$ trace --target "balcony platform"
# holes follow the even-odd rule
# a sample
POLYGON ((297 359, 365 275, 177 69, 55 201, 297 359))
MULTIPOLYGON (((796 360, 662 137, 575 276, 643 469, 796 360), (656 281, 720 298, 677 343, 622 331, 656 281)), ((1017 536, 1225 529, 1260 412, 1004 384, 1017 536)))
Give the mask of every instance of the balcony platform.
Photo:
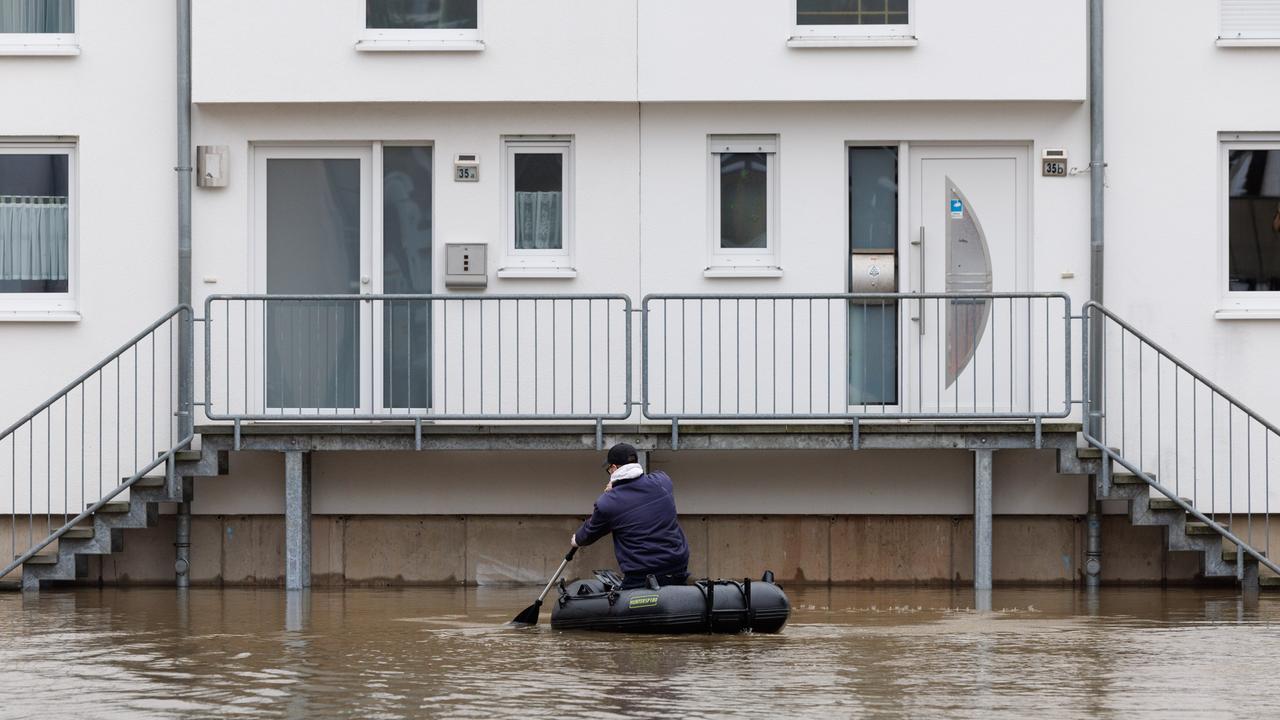
POLYGON ((677 432, 667 423, 603 423, 598 434, 595 424, 468 424, 422 423, 420 430, 411 422, 331 423, 321 422, 241 423, 238 434, 233 424, 200 425, 196 429, 204 448, 221 452, 238 450, 259 451, 595 451, 621 441, 648 451, 808 450, 1035 449, 1075 450, 1081 425, 1075 422, 1041 422, 1023 421, 1001 422, 920 422, 863 420, 854 431, 853 423, 679 423, 677 432))

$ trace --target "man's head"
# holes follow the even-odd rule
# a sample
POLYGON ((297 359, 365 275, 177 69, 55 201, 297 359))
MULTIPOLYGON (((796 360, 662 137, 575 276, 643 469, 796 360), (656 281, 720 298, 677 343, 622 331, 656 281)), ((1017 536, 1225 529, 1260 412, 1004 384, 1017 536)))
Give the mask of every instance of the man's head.
POLYGON ((605 470, 611 474, 621 466, 638 462, 638 454, 635 447, 626 443, 618 443, 610 448, 607 454, 607 458, 605 464, 605 470))

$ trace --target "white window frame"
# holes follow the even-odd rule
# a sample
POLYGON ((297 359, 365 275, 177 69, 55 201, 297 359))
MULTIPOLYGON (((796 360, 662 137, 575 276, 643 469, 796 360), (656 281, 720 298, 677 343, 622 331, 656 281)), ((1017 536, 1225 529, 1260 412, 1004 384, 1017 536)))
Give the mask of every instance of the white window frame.
POLYGON ((908 0, 908 23, 889 25, 803 25, 798 23, 798 0, 792 0, 790 4, 794 31, 787 42, 788 46, 797 48, 818 47, 910 47, 918 44, 914 29, 916 0, 908 0))
POLYGON ((1235 150, 1280 150, 1280 133, 1262 134, 1233 133, 1221 135, 1219 162, 1219 180, 1216 186, 1218 194, 1219 212, 1219 253, 1218 286, 1221 291, 1220 306, 1215 313, 1215 318, 1222 320, 1261 319, 1280 319, 1280 291, 1231 291, 1230 287, 1229 168, 1230 151, 1235 150))
POLYGON ((0 321, 75 321, 80 319, 78 308, 78 292, 80 264, 78 210, 78 168, 75 142, 18 142, 0 141, 0 155, 19 154, 60 154, 68 156, 68 290, 63 293, 0 293, 0 321))
POLYGON ((727 277, 750 276, 772 277, 781 275, 780 253, 779 190, 779 136, 774 134, 762 135, 713 135, 708 137, 708 265, 703 275, 710 277, 727 277), (765 249, 721 248, 721 155, 727 153, 766 153, 766 245, 765 249))
POLYGON ((76 0, 73 6, 74 25, 77 31, 73 33, 0 33, 0 56, 74 56, 80 54, 78 35, 80 24, 80 0, 76 0))
POLYGON ((558 136, 511 136, 503 138, 502 189, 502 216, 504 224, 504 261, 498 272, 499 278, 551 278, 576 276, 574 261, 574 236, 575 182, 573 137, 558 136), (516 154, 559 154, 562 158, 562 247, 558 249, 516 249, 515 244, 515 160, 516 154))
POLYGON ((355 0, 358 10, 360 31, 355 48, 362 52, 429 52, 433 51, 456 52, 483 51, 485 47, 483 40, 484 14, 485 0, 477 0, 477 27, 473 29, 380 29, 367 27, 366 0, 355 0))

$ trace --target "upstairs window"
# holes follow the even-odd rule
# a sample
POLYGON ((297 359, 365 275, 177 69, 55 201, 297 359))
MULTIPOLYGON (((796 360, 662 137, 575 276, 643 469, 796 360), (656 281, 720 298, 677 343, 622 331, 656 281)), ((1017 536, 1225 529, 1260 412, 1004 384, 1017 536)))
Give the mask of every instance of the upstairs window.
POLYGON ((70 145, 0 144, 0 318, 8 316, 38 317, 42 313, 74 311, 73 295, 76 265, 75 242, 75 213, 73 149, 70 145))
POLYGON ((1219 45, 1280 45, 1280 0, 1220 0, 1220 24, 1219 45))
POLYGON ((778 138, 772 135, 760 136, 714 136, 710 138, 710 181, 711 255, 707 275, 778 274, 778 204, 777 163, 778 138))
POLYGON ((481 0, 365 0, 365 28, 357 47, 361 50, 483 50, 480 33, 481 0))
POLYGON ((1227 172, 1227 197, 1228 291, 1235 293, 1280 292, 1280 144, 1231 143, 1226 146, 1227 172))
POLYGON ((794 41, 798 44, 821 44, 825 41, 837 45, 842 39, 887 42, 913 40, 912 12, 913 0, 795 0, 796 22, 794 41))
POLYGON ((75 13, 75 0, 0 0, 0 55, 64 55, 77 53, 75 13))

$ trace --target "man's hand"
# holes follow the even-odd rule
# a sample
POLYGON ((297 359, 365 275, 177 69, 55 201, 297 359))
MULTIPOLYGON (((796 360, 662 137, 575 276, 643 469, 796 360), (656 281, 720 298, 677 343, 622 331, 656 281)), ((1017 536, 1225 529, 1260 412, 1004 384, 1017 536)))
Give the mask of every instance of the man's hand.
POLYGON ((572 534, 571 535, 571 539, 570 543, 571 547, 579 547, 577 542, 576 539, 576 533, 572 534))

